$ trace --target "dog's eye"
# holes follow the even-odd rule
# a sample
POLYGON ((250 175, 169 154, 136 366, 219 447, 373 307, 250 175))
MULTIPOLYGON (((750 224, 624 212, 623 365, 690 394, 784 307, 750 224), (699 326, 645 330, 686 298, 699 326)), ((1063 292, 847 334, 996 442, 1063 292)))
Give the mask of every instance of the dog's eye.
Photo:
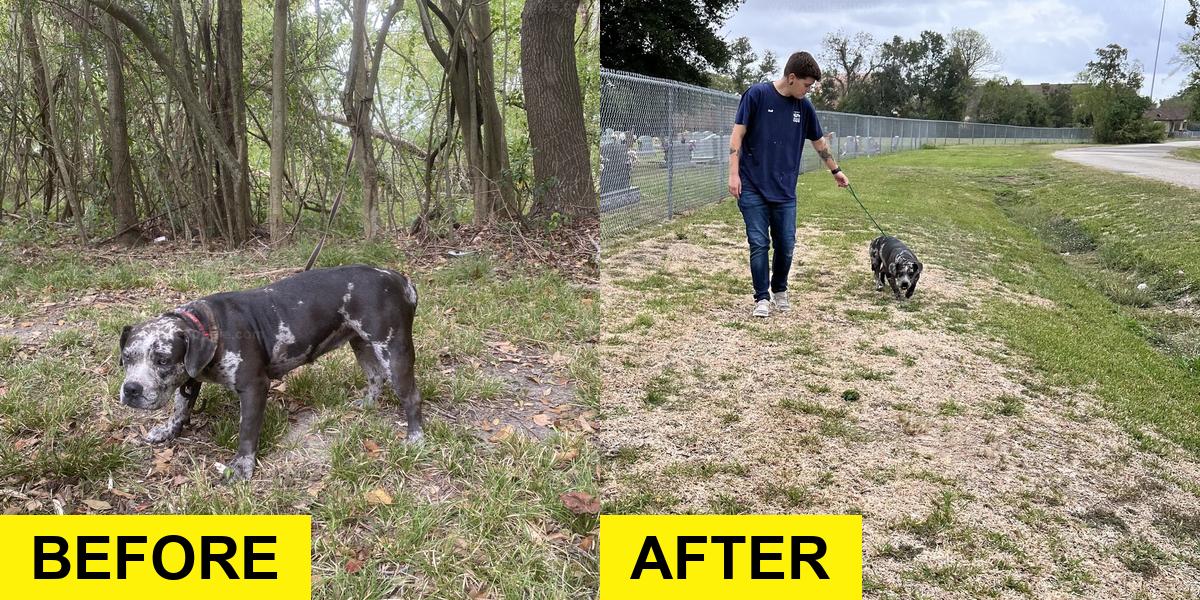
POLYGON ((159 358, 155 361, 157 365, 162 366, 167 366, 169 363, 169 359, 165 358, 159 358))

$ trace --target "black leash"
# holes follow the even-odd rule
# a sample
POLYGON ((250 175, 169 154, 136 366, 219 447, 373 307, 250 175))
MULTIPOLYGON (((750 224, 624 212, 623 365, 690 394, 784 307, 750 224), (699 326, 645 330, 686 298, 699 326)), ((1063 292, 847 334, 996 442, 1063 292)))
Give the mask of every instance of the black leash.
POLYGON ((851 186, 847 183, 847 187, 856 201, 871 221, 881 233, 882 235, 887 236, 888 234, 881 228, 862 203, 859 199, 851 186))

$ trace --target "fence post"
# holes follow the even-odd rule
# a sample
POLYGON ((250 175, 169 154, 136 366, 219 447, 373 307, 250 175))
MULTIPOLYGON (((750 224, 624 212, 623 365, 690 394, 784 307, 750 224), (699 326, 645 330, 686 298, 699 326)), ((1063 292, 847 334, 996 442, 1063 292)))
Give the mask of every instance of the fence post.
POLYGON ((663 145, 666 150, 665 156, 667 169, 667 220, 673 219, 673 163, 675 160, 674 153, 678 150, 674 147, 673 124, 673 87, 667 87, 668 94, 667 111, 666 115, 667 119, 667 132, 666 143, 663 145))

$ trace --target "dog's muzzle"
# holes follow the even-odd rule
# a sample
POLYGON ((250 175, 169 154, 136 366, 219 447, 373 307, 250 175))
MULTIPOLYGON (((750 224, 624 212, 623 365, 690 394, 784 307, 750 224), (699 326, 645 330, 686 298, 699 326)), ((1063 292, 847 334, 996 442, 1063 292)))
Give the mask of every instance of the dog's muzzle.
POLYGON ((133 408, 144 409, 154 409, 160 406, 155 400, 147 397, 142 384, 133 382, 127 382, 123 384, 120 395, 120 402, 125 405, 133 408))

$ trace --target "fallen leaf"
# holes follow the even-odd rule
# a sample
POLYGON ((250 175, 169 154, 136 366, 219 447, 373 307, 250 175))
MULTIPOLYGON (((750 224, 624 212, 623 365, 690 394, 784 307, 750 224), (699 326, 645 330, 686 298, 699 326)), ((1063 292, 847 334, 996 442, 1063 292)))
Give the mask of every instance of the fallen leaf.
POLYGON ((556 452, 553 459, 555 464, 565 464, 575 459, 578 454, 578 449, 574 448, 561 452, 556 452))
POLYGON ((594 546, 594 542, 595 540, 594 536, 588 535, 583 538, 577 545, 580 549, 586 552, 591 551, 594 546))
POLYGON ((356 558, 352 558, 347 561, 345 567, 345 571, 352 574, 357 572, 361 570, 364 565, 364 562, 356 558))
POLYGON ((326 484, 323 482, 318 482, 311 485, 307 488, 307 494, 311 497, 316 498, 323 489, 324 489, 326 484))
POLYGON ((370 456, 375 457, 379 455, 381 451, 380 447, 377 443, 369 439, 363 440, 363 446, 364 448, 370 456))
POLYGON ((378 488, 365 494, 366 499, 369 504, 378 505, 391 505, 394 501, 392 496, 386 491, 380 488, 378 488))
POLYGON ((126 499, 132 499, 136 497, 132 494, 115 488, 108 491, 112 494, 126 499))
POLYGON ((511 424, 505 424, 498 432, 489 438, 489 441, 494 442, 501 442, 508 439, 514 435, 515 431, 511 424))
POLYGON ((582 430, 586 433, 594 433, 595 431, 593 427, 589 423, 587 419, 582 415, 578 416, 578 421, 582 430))
POLYGON ((596 514, 600 513, 600 503, 598 499, 585 492, 578 491, 565 493, 560 495, 560 499, 571 512, 579 515, 596 514))
POLYGON ((87 499, 82 502, 94 510, 101 511, 110 510, 112 509, 112 505, 106 501, 95 499, 87 499))
POLYGON ((18 440, 14 444, 14 448, 18 451, 35 444, 38 442, 39 438, 35 435, 36 436, 32 436, 18 440))
POLYGON ((174 452, 172 448, 165 448, 155 453, 154 462, 152 473, 156 474, 165 473, 170 470, 171 462, 174 452))
POLYGON ((547 427, 551 426, 554 422, 554 418, 548 415, 543 413, 532 416, 532 421, 537 425, 541 427, 547 427))

